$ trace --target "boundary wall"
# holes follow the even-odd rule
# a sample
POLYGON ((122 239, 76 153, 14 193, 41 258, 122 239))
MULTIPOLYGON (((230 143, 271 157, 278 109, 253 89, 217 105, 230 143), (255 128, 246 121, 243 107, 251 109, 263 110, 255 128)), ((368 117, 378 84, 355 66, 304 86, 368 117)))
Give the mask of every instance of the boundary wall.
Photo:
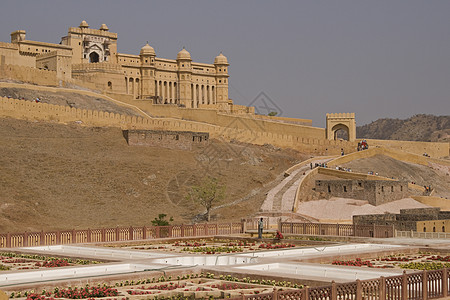
POLYGON ((202 224, 184 225, 129 227, 103 228, 97 229, 50 231, 0 234, 0 248, 12 248, 68 244, 85 243, 95 243, 140 240, 166 238, 199 237, 222 235, 231 235, 243 233, 242 223, 204 223, 202 224))
POLYGON ((344 236, 384 238, 389 238, 394 236, 394 227, 389 225, 364 225, 320 223, 282 222, 279 224, 281 233, 285 234, 296 235, 330 236, 344 236))
POLYGON ((425 153, 436 158, 449 156, 450 148, 450 143, 436 142, 405 141, 395 140, 384 140, 370 139, 366 139, 370 147, 376 146, 374 147, 392 148, 400 150, 405 152, 412 153, 423 156, 424 152, 425 153))
MULTIPOLYGON (((227 140, 235 139, 241 142, 263 145, 270 144, 280 147, 287 147, 308 153, 313 153, 317 155, 333 155, 340 154, 342 149, 347 153, 355 152, 357 143, 340 140, 325 140, 326 129, 296 124, 285 121, 277 121, 264 117, 247 114, 236 115, 223 113, 210 109, 197 109, 181 108, 175 105, 161 105, 142 100, 134 100, 128 95, 115 94, 107 92, 104 94, 67 88, 63 89, 44 86, 24 86, 28 88, 40 90, 62 91, 87 94, 113 101, 122 105, 131 106, 145 115, 160 116, 153 119, 160 120, 178 122, 178 124, 171 124, 170 128, 157 127, 161 130, 178 130, 187 126, 187 130, 208 131, 214 139, 221 137, 227 140), (196 124, 192 127, 185 125, 181 124, 196 124), (193 127, 202 127, 204 129, 195 129, 193 127)), ((434 157, 444 157, 449 155, 449 143, 441 143, 369 140, 370 147, 379 147, 379 145, 385 145, 406 151, 410 151, 420 155, 422 159, 416 157, 412 160, 421 162, 428 158, 421 155, 425 152, 434 157)), ((42 85, 57 86, 56 72, 20 66, 12 66, 11 73, 15 70, 28 70, 26 78, 21 79, 37 84, 40 79, 42 85)), ((72 79, 70 82, 59 81, 59 85, 70 87, 74 85, 92 89, 98 88, 95 84, 72 79)), ((109 121, 98 122, 93 126, 118 126, 118 121, 109 121)), ((6 86, 23 87, 17 84, 0 83, 0 86, 6 86)), ((58 116, 52 120, 67 122, 74 120, 60 120, 61 116, 58 116)), ((32 113, 28 112, 29 118, 37 118, 32 113)), ((0 78, 10 76, 0 72, 0 78)), ((0 68, 8 68, 11 66, 3 64, 0 68)), ((122 124, 126 123, 127 117, 118 117, 125 120, 122 124)), ((304 119, 291 119, 300 122, 304 119)), ((133 129, 134 123, 127 127, 133 129)), ((149 127, 137 127, 146 130, 149 127)), ((47 121, 53 117, 46 116, 47 121)), ((367 150, 358 152, 365 154, 367 150)), ((441 159, 436 162, 441 164, 441 159)), ((402 152, 402 156, 407 155, 402 152)), ((446 163, 450 166, 450 162, 446 163)))
POLYGON ((84 125, 91 126, 106 126, 119 127, 123 129, 146 129, 180 131, 209 132, 210 137, 227 141, 236 140, 238 141, 262 145, 267 143, 280 147, 290 147, 302 151, 316 153, 324 148, 338 152, 343 145, 340 141, 329 141, 310 138, 303 138, 285 134, 278 134, 262 131, 255 131, 248 129, 233 128, 198 122, 169 118, 161 118, 139 117, 112 113, 101 111, 72 108, 68 106, 62 106, 8 98, 4 97, 0 99, 0 116, 16 118, 28 120, 37 120, 50 121, 64 123, 81 121, 84 125))
POLYGON ((413 199, 424 204, 434 207, 438 207, 443 211, 450 211, 450 199, 440 198, 442 197, 428 196, 411 196, 413 199))
MULTIPOLYGON (((154 226, 102 228, 96 229, 50 231, 46 232, 0 233, 0 248, 10 248, 40 246, 83 243, 95 243, 140 240, 166 238, 197 237, 205 237, 209 236, 243 234, 246 226, 246 221, 241 222, 221 223, 207 223, 187 225, 154 226)), ((279 229, 282 233, 291 234, 303 234, 326 235, 367 237, 384 237, 393 235, 393 226, 367 225, 329 224, 321 223, 279 223, 279 229)))

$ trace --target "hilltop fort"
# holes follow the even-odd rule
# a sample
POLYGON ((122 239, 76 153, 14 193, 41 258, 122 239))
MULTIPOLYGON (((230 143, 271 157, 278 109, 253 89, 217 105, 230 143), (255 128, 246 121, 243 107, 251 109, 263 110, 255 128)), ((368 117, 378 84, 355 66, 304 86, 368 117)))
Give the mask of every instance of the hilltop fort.
MULTIPOLYGON (((357 148, 355 113, 326 113, 326 129, 313 127, 311 120, 260 115, 255 113, 255 108, 234 104, 228 94, 228 59, 221 53, 216 56, 213 63, 192 62, 190 53, 184 48, 178 53, 176 59, 158 58, 155 50, 147 41, 138 54, 126 54, 117 52, 118 34, 114 33, 103 23, 99 29, 92 29, 85 20, 77 27, 70 27, 67 36, 62 37, 59 44, 28 40, 24 30, 12 31, 10 43, 0 43, 0 80, 37 85, 42 89, 53 87, 58 91, 69 88, 72 93, 81 93, 80 89, 89 90, 98 97, 133 107, 140 111, 139 116, 110 113, 93 109, 84 109, 52 103, 33 103, 10 98, 1 100, 1 115, 29 119, 51 119, 60 122, 78 121, 93 126, 119 126, 123 129, 162 130, 206 132, 212 137, 228 141, 233 140, 260 145, 269 144, 280 147, 286 147, 317 155, 331 155, 355 152, 357 148), (339 131, 344 132, 345 138, 339 138, 339 131)), ((433 157, 444 157, 449 155, 449 143, 436 143, 372 140, 367 140, 371 147, 385 146, 421 155, 425 153, 433 157)))

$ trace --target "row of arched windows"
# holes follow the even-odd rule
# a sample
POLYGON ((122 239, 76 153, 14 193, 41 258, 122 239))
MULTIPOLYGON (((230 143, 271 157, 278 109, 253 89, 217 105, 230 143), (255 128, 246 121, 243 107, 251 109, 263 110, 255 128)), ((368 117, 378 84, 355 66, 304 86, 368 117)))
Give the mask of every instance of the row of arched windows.
MULTIPOLYGON (((179 94, 179 87, 177 82, 156 80, 155 83, 155 89, 156 103, 163 104, 179 104, 180 95, 179 94)), ((191 93, 192 107, 199 107, 200 104, 207 105, 216 104, 216 91, 215 86, 210 85, 198 84, 191 84, 191 93)), ((140 83, 139 78, 125 77, 126 93, 132 95, 136 98, 140 95, 140 83)), ((110 88, 112 87, 108 85, 110 88)))
POLYGON ((140 88, 140 82, 139 78, 134 78, 130 77, 130 78, 125 77, 125 79, 126 93, 129 94, 133 95, 135 99, 139 94, 140 88))
MULTIPOLYGON (((440 232, 445 232, 445 226, 442 226, 441 230, 442 228, 442 231, 440 232)), ((427 232, 426 227, 423 227, 423 232, 427 232)), ((433 227, 432 232, 436 232, 436 227, 433 227)))

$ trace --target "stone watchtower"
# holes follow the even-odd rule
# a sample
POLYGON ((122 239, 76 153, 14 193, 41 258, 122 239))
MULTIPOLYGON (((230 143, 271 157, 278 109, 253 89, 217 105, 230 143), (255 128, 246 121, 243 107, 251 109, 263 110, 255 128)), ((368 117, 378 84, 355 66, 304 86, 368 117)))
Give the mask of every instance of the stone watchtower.
POLYGON ((326 136, 328 140, 336 140, 337 138, 336 134, 339 130, 343 130, 347 133, 348 141, 356 141, 356 130, 355 113, 331 113, 326 115, 326 136))
POLYGON ((216 102, 219 108, 226 110, 228 106, 228 69, 229 63, 228 65, 227 58, 221 53, 215 57, 214 63, 216 71, 216 102))
POLYGON ((140 94, 142 99, 148 99, 152 98, 155 94, 155 61, 156 54, 154 48, 150 46, 147 41, 147 44, 141 48, 140 52, 141 74, 141 79, 142 81, 140 94))
POLYGON ((184 107, 191 108, 198 107, 198 103, 194 103, 194 99, 192 95, 191 85, 192 75, 192 67, 191 63, 192 61, 190 53, 183 47, 183 48, 177 55, 178 78, 179 86, 179 98, 180 104, 186 106, 184 107))

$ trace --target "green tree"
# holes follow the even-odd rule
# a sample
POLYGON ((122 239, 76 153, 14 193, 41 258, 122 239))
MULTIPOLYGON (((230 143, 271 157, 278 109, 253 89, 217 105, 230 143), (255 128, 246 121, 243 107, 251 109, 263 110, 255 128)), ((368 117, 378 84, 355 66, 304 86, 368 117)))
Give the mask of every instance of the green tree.
POLYGON ((171 222, 173 221, 173 217, 169 217, 171 218, 168 220, 166 220, 166 214, 159 214, 157 219, 155 216, 155 219, 150 222, 155 226, 168 226, 170 225, 169 221, 171 222))
POLYGON ((278 112, 272 111, 273 112, 269 112, 268 115, 269 116, 275 116, 279 113, 278 112))
POLYGON ((224 199, 225 195, 225 187, 219 183, 219 181, 215 178, 207 176, 203 179, 201 184, 197 186, 192 186, 190 191, 186 197, 187 200, 193 201, 198 203, 206 209, 206 219, 209 223, 210 219, 210 213, 213 206, 224 199))

